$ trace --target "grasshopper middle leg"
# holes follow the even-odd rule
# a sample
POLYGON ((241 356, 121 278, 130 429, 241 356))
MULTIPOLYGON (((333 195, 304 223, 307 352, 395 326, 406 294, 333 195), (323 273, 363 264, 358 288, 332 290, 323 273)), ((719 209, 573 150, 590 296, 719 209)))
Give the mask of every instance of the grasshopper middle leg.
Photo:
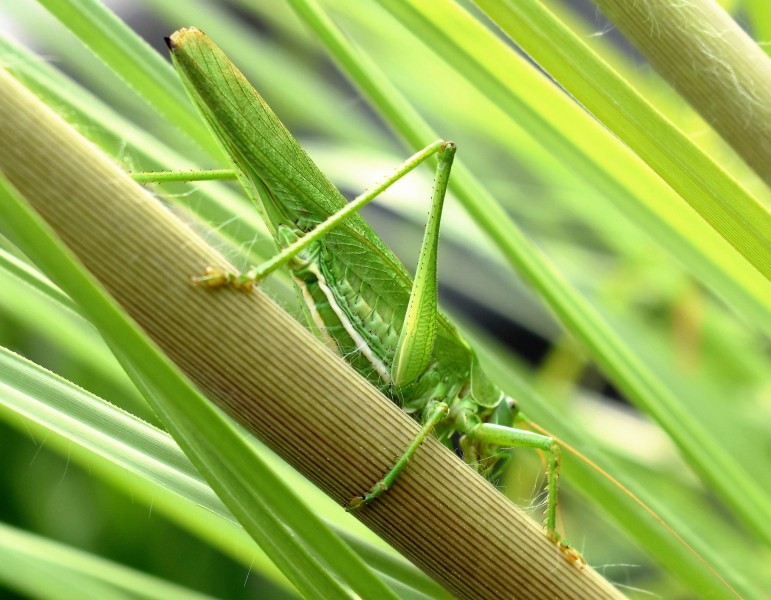
POLYGON ((447 418, 449 411, 447 404, 442 402, 434 404, 429 415, 418 434, 413 440, 400 458, 384 477, 380 480, 363 496, 353 498, 347 506, 347 510, 355 510, 365 504, 369 504, 381 496, 391 487, 423 442, 440 422, 447 418))

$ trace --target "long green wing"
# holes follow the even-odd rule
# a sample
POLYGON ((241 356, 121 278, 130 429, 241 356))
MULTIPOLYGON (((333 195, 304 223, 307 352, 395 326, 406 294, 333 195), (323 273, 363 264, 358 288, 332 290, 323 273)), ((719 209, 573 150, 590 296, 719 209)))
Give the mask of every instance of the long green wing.
MULTIPOLYGON (((191 98, 233 161, 242 183, 260 209, 268 225, 274 230, 281 224, 307 231, 343 207, 346 201, 287 130, 262 98, 224 53, 201 30, 189 28, 177 31, 167 39, 173 62, 191 98)), ((378 293, 394 314, 402 314, 408 303, 413 281, 401 263, 359 215, 353 215, 328 236, 328 246, 347 267, 365 281, 376 281, 378 293)), ((443 345, 450 344, 468 350, 468 346, 445 317, 439 313, 437 334, 443 345)))
MULTIPOLYGON (((195 28, 180 29, 167 39, 173 62, 191 98, 241 174, 247 190, 253 190, 254 186, 262 186, 269 191, 269 197, 254 198, 267 217, 267 224, 275 229, 280 223, 294 227, 304 218, 314 221, 339 211, 347 202, 333 184, 328 180, 284 126, 264 100, 223 52, 202 32, 195 28)), ((353 216, 346 224, 365 237, 373 237, 361 217, 353 216)))

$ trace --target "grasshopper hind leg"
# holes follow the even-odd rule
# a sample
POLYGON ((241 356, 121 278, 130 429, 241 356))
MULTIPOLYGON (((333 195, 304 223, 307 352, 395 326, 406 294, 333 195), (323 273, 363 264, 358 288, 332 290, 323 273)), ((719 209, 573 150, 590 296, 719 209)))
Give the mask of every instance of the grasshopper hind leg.
POLYGON ((464 433, 470 438, 500 447, 514 448, 519 447, 535 448, 546 453, 547 457, 547 505, 544 525, 547 538, 557 546, 568 561, 577 567, 582 568, 585 563, 579 552, 564 542, 561 535, 556 529, 556 523, 558 488, 560 469, 560 447, 552 437, 533 432, 491 423, 480 423, 464 433))

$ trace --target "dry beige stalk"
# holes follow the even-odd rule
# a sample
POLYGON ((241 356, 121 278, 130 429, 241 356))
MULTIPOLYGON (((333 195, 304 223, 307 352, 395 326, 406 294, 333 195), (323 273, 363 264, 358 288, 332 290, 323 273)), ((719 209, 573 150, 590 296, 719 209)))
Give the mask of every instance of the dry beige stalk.
MULTIPOLYGON (((416 423, 351 370, 260 291, 249 294, 199 289, 190 285, 190 277, 210 265, 228 267, 225 260, 8 74, 0 71, 0 169, 111 294, 207 396, 343 505, 378 481, 418 431, 416 423)), ((434 439, 427 442, 391 491, 357 516, 453 593, 464 598, 579 599, 620 598, 621 594, 589 567, 581 570, 570 564, 531 519, 434 439)))

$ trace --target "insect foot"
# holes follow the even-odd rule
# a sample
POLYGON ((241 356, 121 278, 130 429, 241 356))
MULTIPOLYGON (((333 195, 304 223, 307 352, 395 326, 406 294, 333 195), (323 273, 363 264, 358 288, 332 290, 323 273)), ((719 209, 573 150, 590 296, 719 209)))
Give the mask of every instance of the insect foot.
POLYGON ((214 267, 207 267, 204 272, 204 275, 192 277, 192 281, 194 285, 203 285, 210 288, 218 288, 228 286, 241 291, 250 291, 252 288, 252 282, 239 274, 229 273, 214 267))
POLYGON ((558 546, 565 559, 578 570, 583 570, 587 564, 581 553, 567 544, 559 543, 558 546))
POLYGON ((365 503, 365 498, 361 496, 358 496, 351 499, 348 503, 345 508, 346 512, 353 512, 361 508, 365 503))
POLYGON ((359 509, 364 505, 370 503, 385 493, 390 487, 385 480, 381 480, 373 486, 373 488, 364 496, 358 496, 351 499, 346 507, 346 512, 352 512, 359 509))
POLYGON ((547 531, 547 536, 558 548, 566 560, 572 565, 579 570, 583 570, 586 565, 586 561, 581 554, 576 549, 561 541, 561 535, 555 531, 547 531))

